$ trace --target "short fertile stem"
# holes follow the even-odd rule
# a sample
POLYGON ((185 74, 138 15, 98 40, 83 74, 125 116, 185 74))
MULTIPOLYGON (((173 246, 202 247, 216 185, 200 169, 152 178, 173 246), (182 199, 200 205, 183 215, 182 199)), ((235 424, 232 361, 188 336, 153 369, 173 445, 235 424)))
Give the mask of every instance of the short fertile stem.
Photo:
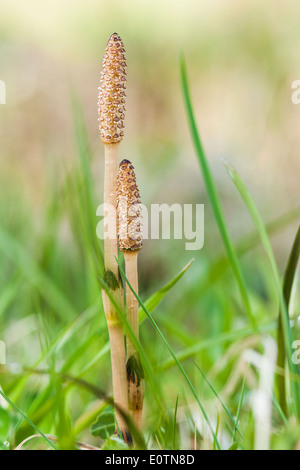
MULTIPOLYGON (((137 264, 138 254, 142 246, 140 194, 136 183, 136 179, 133 166, 129 160, 123 160, 120 164, 119 169, 117 189, 118 225, 119 246, 124 255, 126 275, 131 287, 138 294, 138 268, 137 264)), ((144 376, 142 367, 140 363, 138 352, 129 335, 127 337, 127 369, 128 391, 128 404, 136 425, 140 429, 142 416, 144 393, 144 376)), ((126 303, 127 319, 132 331, 138 340, 139 336, 138 301, 128 285, 126 288, 126 303)))
MULTIPOLYGON (((141 428, 142 413, 144 396, 144 376, 142 367, 139 359, 139 355, 129 336, 127 336, 127 369, 128 391, 128 396, 129 410, 132 414, 138 429, 141 428)), ((127 319, 136 338, 139 339, 139 325, 138 302, 132 290, 127 285, 126 294, 126 305, 127 319)), ((138 251, 126 251, 124 253, 126 276, 132 288, 137 295, 138 293, 138 271, 137 267, 138 251)))
MULTIPOLYGON (((127 319, 132 328, 133 332, 137 339, 139 338, 138 304, 137 301, 132 291, 128 286, 126 292, 126 305, 127 319)), ((136 293, 138 293, 138 274, 137 265, 138 255, 138 251, 134 251, 132 252, 128 251, 124 253, 126 276, 131 286, 136 293)), ((127 356, 128 358, 136 354, 136 349, 129 337, 127 340, 127 356)))
POLYGON ((123 414, 119 412, 122 410, 125 414, 128 408, 128 394, 125 386, 127 383, 127 377, 125 365, 125 361, 124 334, 122 324, 108 322, 108 327, 111 353, 112 375, 112 379, 114 394, 115 412, 118 425, 121 432, 125 440, 127 441, 128 435, 127 425, 124 419, 123 414))

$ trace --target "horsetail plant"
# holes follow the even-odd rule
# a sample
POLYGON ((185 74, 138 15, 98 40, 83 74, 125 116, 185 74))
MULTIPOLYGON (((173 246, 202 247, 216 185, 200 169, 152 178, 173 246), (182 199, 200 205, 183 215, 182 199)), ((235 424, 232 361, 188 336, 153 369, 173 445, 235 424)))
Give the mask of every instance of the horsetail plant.
MULTIPOLYGON (((104 183, 104 203, 105 217, 108 222, 108 231, 104 238, 104 281, 121 306, 123 302, 123 291, 118 266, 116 259, 118 254, 116 227, 117 223, 116 216, 116 184, 118 171, 119 147, 123 136, 126 88, 126 65, 125 52, 122 40, 118 34, 114 33, 109 37, 103 60, 99 89, 98 114, 100 137, 104 145, 105 160, 104 183)), ((103 304, 107 322, 110 342, 113 390, 117 423, 120 430, 125 440, 128 441, 128 432, 123 413, 128 410, 128 399, 126 365, 124 332, 122 323, 117 311, 103 288, 102 293, 103 304)))
MULTIPOLYGON (((126 276, 135 293, 138 293, 138 268, 137 266, 138 254, 142 246, 142 240, 141 203, 140 194, 136 183, 136 179, 133 165, 127 160, 123 160, 120 164, 117 185, 118 232, 119 242, 119 247, 124 256, 126 276)), ((144 376, 143 371, 136 348, 129 337, 127 337, 127 360, 128 404, 130 412, 138 429, 142 428, 141 427, 144 393, 144 376)), ((126 305, 127 319, 136 338, 139 338, 139 306, 138 301, 131 289, 126 288, 126 305)))

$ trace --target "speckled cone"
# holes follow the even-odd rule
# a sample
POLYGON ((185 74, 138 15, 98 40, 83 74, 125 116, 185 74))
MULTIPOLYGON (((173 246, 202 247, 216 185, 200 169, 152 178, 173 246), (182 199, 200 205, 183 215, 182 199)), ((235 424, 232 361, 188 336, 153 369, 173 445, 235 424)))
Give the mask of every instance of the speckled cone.
POLYGON ((101 75, 100 80, 98 106, 100 138, 104 144, 117 143, 122 140, 124 133, 124 129, 126 86, 126 66, 125 51, 122 40, 118 34, 114 32, 111 36, 108 41, 103 60, 101 75))

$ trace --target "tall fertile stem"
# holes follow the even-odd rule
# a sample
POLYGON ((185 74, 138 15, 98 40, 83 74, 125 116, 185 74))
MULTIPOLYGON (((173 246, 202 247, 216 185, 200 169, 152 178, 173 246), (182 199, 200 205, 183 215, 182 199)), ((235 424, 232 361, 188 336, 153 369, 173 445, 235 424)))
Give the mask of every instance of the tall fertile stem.
MULTIPOLYGON (((123 292, 116 259, 118 252, 116 230, 116 185, 118 169, 118 162, 119 144, 123 136, 125 103, 126 75, 125 69, 126 65, 123 43, 115 32, 108 41, 104 57, 99 90, 99 126, 100 136, 105 148, 104 204, 105 208, 105 218, 108 224, 104 242, 104 262, 105 266, 104 279, 106 283, 118 302, 122 305, 123 299, 123 292)), ((127 434, 126 424, 120 410, 124 412, 128 409, 128 397, 124 332, 122 323, 116 310, 104 290, 102 294, 104 308, 107 321, 110 341, 114 400, 116 405, 116 416, 119 428, 127 441, 127 434)))

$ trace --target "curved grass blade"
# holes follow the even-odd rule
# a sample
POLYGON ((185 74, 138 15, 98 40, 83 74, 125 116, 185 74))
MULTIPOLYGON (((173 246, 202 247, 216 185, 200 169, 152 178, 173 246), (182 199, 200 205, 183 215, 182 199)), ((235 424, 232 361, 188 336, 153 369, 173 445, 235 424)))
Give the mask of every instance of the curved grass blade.
MULTIPOLYGON (((180 279, 189 268, 194 260, 195 259, 191 259, 187 265, 169 282, 157 291, 151 296, 146 300, 144 304, 148 311, 153 311, 163 299, 165 296, 180 279)), ((142 308, 140 308, 139 313, 139 322, 142 323, 147 316, 142 308)))
MULTIPOLYGON (((225 332, 211 338, 206 339, 202 340, 190 347, 186 348, 181 351, 177 352, 177 358, 181 361, 188 359, 194 356, 200 352, 200 351, 208 349, 212 347, 226 343, 230 343, 237 340, 244 338, 253 334, 253 329, 248 327, 242 329, 231 332, 225 332)), ((265 325, 258 326, 258 333, 273 332, 276 328, 276 322, 270 322, 265 325)), ((175 362, 173 358, 170 358, 162 363, 158 368, 161 372, 175 365, 175 362)))
MULTIPOLYGON (((291 251, 285 272, 283 284, 283 294, 287 312, 289 311, 289 306, 290 298, 300 254, 300 225, 299 227, 291 251)), ((278 350, 277 367, 284 369, 285 367, 285 360, 286 358, 284 342, 284 334, 282 318, 283 313, 279 311, 277 344, 278 350)), ((286 379, 285 374, 277 374, 277 383, 279 400, 279 404, 285 416, 288 408, 287 404, 286 389, 286 379)))
POLYGON ((283 411, 280 405, 275 396, 274 394, 273 397, 272 397, 274 405, 276 409, 284 424, 284 425, 288 426, 288 420, 283 411))
POLYGON ((237 281, 247 314, 251 322, 253 328, 256 332, 257 328, 255 319, 253 315, 245 281, 243 275, 236 252, 229 234, 220 200, 208 163, 197 128, 191 101, 184 58, 181 55, 181 74, 182 86, 189 124, 196 152, 202 172, 209 200, 222 238, 232 269, 237 281))
POLYGON ((223 402, 216 391, 215 390, 210 383, 204 373, 195 361, 194 362, 194 363, 196 367, 199 371, 211 390, 214 394, 220 403, 225 412, 234 426, 235 431, 237 430, 240 435, 240 436, 243 440, 243 437, 237 425, 237 423, 236 421, 229 410, 223 402))
POLYGON ((288 307, 290 298, 295 275, 299 260, 300 256, 300 227, 299 225, 297 232, 292 248, 289 258, 284 277, 283 289, 284 298, 288 307))
POLYGON ((242 405, 244 396, 246 380, 246 376, 243 381, 242 388, 242 389, 238 406, 238 408, 235 422, 235 426, 233 434, 232 442, 232 446, 234 446, 236 442, 236 433, 240 415, 242 405))
POLYGON ((75 436, 76 436, 84 430, 90 427, 95 420, 97 419, 98 415, 102 413, 105 408, 107 407, 107 403, 104 401, 99 404, 98 402, 90 407, 82 414, 78 417, 74 424, 74 432, 75 436))
POLYGON ((175 450, 176 446, 176 435, 177 419, 178 403, 179 399, 179 395, 177 393, 176 400, 174 413, 173 424, 173 450, 175 450))
POLYGON ((54 443, 49 440, 49 439, 24 413, 8 398, 4 392, 0 389, 0 393, 4 399, 8 402, 11 407, 27 421, 29 425, 33 427, 47 442, 53 449, 58 450, 58 449, 54 443))
MULTIPOLYGON (((249 192, 244 183, 238 174, 228 162, 224 161, 228 173, 232 181, 236 187, 248 210, 261 238, 261 241, 268 259, 274 279, 274 283, 279 297, 281 317, 283 344, 284 342, 284 349, 290 373, 297 375, 298 373, 297 366, 292 361, 292 335, 290 327, 287 307, 282 290, 281 281, 271 245, 265 227, 255 204, 249 192)), ((290 378, 291 386, 291 392, 293 396, 295 412, 298 417, 300 416, 300 388, 296 382, 290 378)))
POLYGON ((138 301, 140 306, 144 311, 150 321, 152 325, 155 329, 163 342, 169 351, 174 360, 185 379, 202 413, 211 433, 216 446, 219 451, 221 448, 216 435, 211 424, 206 412, 197 394, 194 387, 181 364, 178 360, 173 350, 169 344, 161 331, 151 315, 140 298, 131 286, 122 268, 117 259, 120 271, 126 282, 129 287, 138 301))

